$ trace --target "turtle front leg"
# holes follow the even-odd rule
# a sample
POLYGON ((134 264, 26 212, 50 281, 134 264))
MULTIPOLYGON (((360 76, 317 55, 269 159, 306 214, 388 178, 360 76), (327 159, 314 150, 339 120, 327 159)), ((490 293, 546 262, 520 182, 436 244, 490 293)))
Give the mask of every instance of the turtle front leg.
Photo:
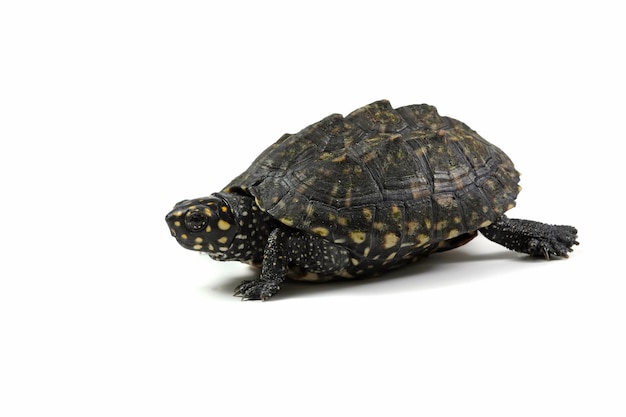
POLYGON ((276 228, 270 233, 265 247, 262 264, 260 277, 255 280, 246 280, 234 289, 234 296, 241 296, 243 300, 267 300, 280 290, 280 285, 285 279, 288 269, 288 259, 286 247, 286 236, 283 230, 276 228))
POLYGON ((350 258, 347 250, 319 237, 313 236, 294 229, 284 228, 286 229, 276 228, 269 235, 264 252, 260 276, 257 280, 244 281, 235 289, 234 296, 240 296, 245 300, 267 300, 280 290, 280 286, 286 277, 290 267, 294 267, 306 271, 323 275, 335 275, 342 272, 350 263, 350 258))
POLYGON ((486 237, 496 243, 500 244, 508 249, 538 257, 543 257, 547 260, 552 256, 568 257, 568 252, 572 252, 572 245, 578 245, 577 238, 577 229, 571 226, 557 225, 551 225, 529 220, 517 219, 510 219, 504 216, 497 221, 481 229, 480 232, 486 237))

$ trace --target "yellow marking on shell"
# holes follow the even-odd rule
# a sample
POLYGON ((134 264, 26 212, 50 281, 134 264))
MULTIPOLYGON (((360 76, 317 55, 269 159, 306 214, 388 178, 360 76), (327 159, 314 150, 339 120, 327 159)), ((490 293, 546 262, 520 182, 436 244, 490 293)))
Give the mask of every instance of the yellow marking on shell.
POLYGON ((228 240, 229 239, 225 236, 224 236, 220 238, 216 241, 223 244, 225 244, 228 240))
POLYGON ((368 221, 370 221, 372 219, 373 215, 372 211, 368 208, 364 208, 362 211, 364 218, 368 221))
POLYGON ((384 243, 383 245, 385 249, 389 249, 393 247, 398 243, 399 239, 399 238, 396 234, 392 233, 386 233, 384 237, 384 243))
POLYGON ((479 226, 479 228, 482 228, 488 226, 492 223, 490 220, 486 220, 482 222, 479 226))
POLYGON ((327 160, 332 158, 333 156, 333 154, 329 152, 323 152, 320 156, 319 160, 327 160))
POLYGON ((366 238, 366 234, 364 232, 360 231, 354 231, 349 233, 349 236, 351 240, 355 243, 359 244, 364 242, 366 238))
POLYGON ((310 281, 308 282, 323 281, 328 280, 328 279, 321 275, 314 273, 310 272, 302 273, 304 274, 299 273, 295 275, 294 276, 293 271, 289 271, 289 278, 299 281, 310 281))
POLYGON ((231 224, 222 219, 220 219, 217 224, 218 228, 223 231, 228 230, 231 228, 231 224))
POLYGON ((507 210, 509 210, 515 207, 515 204, 513 203, 509 203, 507 206, 507 210))
POLYGON ((426 229, 431 229, 432 225, 430 220, 428 219, 424 219, 424 224, 426 229))
POLYGON ((315 210, 313 206, 309 204, 306 209, 306 212, 307 216, 312 217, 315 211, 315 210))
POLYGON ((417 236, 418 242, 419 244, 423 244, 429 241, 429 236, 425 234, 420 234, 417 236))
POLYGON ((206 216, 211 217, 212 215, 212 211, 208 208, 204 208, 203 211, 206 216))
POLYGON ((456 229, 451 229, 453 230, 450 230, 447 236, 447 239, 450 239, 456 237, 460 235, 460 231, 456 229))
POLYGON ((482 207, 483 214, 484 213, 490 212, 488 211, 490 210, 489 207, 485 205, 485 206, 482 207))
POLYGON ((323 237, 327 237, 329 234, 330 233, 328 229, 324 227, 315 227, 311 229, 313 233, 323 237))
POLYGON ((453 222, 457 224, 460 224, 461 222, 461 218, 457 216, 458 217, 454 217, 453 222))
POLYGON ((337 218, 337 223, 342 226, 347 226, 348 224, 348 219, 345 217, 341 217, 337 218))
POLYGON ((202 249, 202 245, 198 244, 197 244, 193 246, 193 249, 196 250, 200 250, 202 249))
POLYGON ((394 220, 399 220, 401 216, 401 211, 399 207, 395 205, 394 204, 391 208, 391 215, 394 220))
POLYGON ((419 223, 417 222, 412 221, 407 223, 407 231, 409 235, 414 235, 417 230, 419 226, 419 223))
POLYGON ((181 234, 180 237, 181 235, 181 239, 186 240, 188 239, 188 235, 186 234, 181 234))
POLYGON ((280 221, 284 224, 288 226, 293 226, 293 223, 294 225, 293 219, 285 217, 281 218, 280 217, 280 221))
POLYGON ((440 220, 436 225, 436 229, 438 230, 442 230, 447 227, 448 223, 446 220, 440 220))
POLYGON ((203 241, 202 237, 196 237, 194 240, 195 243, 202 243, 203 241))
POLYGON ((362 156, 361 160, 366 163, 376 158, 377 157, 377 153, 372 151, 362 156))
POLYGON ((180 227, 181 225, 180 221, 175 221, 174 224, 176 227, 180 227))
POLYGON ((364 258, 365 257, 367 257, 371 249, 370 247, 366 247, 363 251, 364 258))
POLYGON ((375 222, 373 225, 373 227, 377 230, 383 230, 385 228, 385 224, 381 222, 375 222))
POLYGON ((334 274, 340 277, 347 278, 353 278, 353 275, 346 271, 347 270, 343 270, 338 273, 334 274))
POLYGON ((334 221, 336 218, 336 217, 333 213, 329 213, 328 216, 328 217, 330 221, 334 221))
POLYGON ((339 156, 333 159, 332 158, 332 162, 342 162, 346 161, 347 157, 346 154, 343 154, 339 156))

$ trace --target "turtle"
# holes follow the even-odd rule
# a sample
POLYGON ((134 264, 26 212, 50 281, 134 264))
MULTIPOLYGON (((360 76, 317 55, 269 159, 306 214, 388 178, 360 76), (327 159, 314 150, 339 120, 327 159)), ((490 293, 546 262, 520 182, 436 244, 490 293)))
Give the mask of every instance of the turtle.
POLYGON ((217 261, 240 261, 261 268, 258 278, 241 282, 233 293, 245 300, 267 300, 278 292, 286 278, 319 282, 334 279, 351 279, 377 275, 415 262, 431 254, 457 248, 471 241, 478 233, 511 250, 546 259, 557 257, 566 258, 578 241, 576 227, 506 217, 505 212, 513 208, 520 189, 520 175, 508 155, 460 121, 440 115, 434 106, 423 104, 393 108, 388 100, 380 100, 362 107, 345 116, 332 114, 294 134, 285 134, 256 158, 249 167, 221 190, 205 197, 179 201, 166 217, 170 232, 184 248, 207 253, 217 261))

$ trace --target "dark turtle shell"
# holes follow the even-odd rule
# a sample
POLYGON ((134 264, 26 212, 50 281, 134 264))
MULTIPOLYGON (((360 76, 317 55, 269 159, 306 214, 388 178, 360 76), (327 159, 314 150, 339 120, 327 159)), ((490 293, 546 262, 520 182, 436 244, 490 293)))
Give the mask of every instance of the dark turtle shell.
POLYGON ((448 117, 441 117, 433 106, 422 104, 393 109, 388 101, 378 101, 357 110, 345 117, 333 114, 295 134, 286 134, 261 154, 244 173, 233 180, 223 191, 247 193, 254 196, 259 207, 284 224, 318 236, 348 248, 360 259, 407 259, 423 253, 459 246, 472 238, 478 229, 488 225, 513 206, 518 192, 519 175, 510 159, 498 148, 485 140, 463 123, 448 117))

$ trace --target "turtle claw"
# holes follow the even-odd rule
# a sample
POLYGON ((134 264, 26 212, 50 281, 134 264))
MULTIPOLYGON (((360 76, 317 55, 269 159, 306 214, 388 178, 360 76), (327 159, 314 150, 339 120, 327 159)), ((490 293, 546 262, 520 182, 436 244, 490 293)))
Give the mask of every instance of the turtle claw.
POLYGON ((241 297, 242 301, 249 300, 260 300, 265 301, 272 297, 277 292, 281 289, 278 284, 269 281, 259 280, 244 280, 235 289, 233 295, 241 297))

